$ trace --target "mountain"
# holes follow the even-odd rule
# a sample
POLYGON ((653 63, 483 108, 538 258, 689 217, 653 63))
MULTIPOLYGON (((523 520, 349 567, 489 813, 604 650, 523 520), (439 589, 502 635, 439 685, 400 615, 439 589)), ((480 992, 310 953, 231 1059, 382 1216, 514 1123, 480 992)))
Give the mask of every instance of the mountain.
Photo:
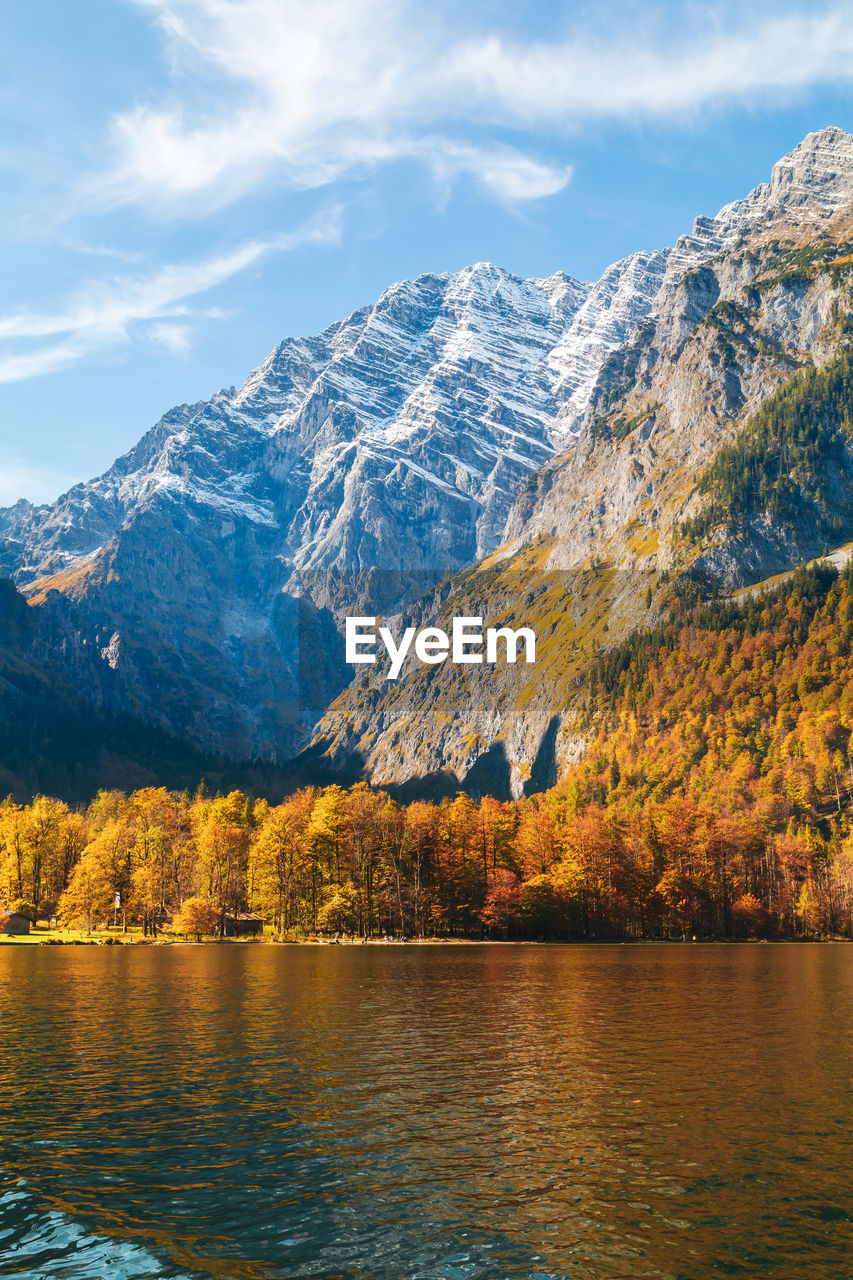
POLYGON ((707 592, 729 591, 794 567, 853 535, 853 459, 849 354, 853 323, 853 137, 834 128, 811 136, 775 167, 771 181, 697 229, 718 248, 697 267, 681 269, 692 247, 682 241, 673 252, 653 307, 632 337, 604 363, 570 448, 531 475, 508 515, 502 547, 425 604, 417 622, 432 626, 460 614, 534 627, 540 640, 535 668, 412 667, 392 686, 371 668, 336 700, 321 722, 313 749, 319 758, 359 761, 369 777, 387 783, 421 782, 440 789, 462 783, 514 795, 552 783, 586 748, 590 698, 586 677, 600 654, 668 611, 674 590, 691 583, 707 592))
POLYGON ((379 301, 313 339, 287 340, 235 391, 222 391, 207 403, 176 407, 102 477, 39 509, 23 503, 0 514, 6 566, 33 604, 46 608, 72 678, 92 699, 148 717, 174 732, 235 756, 287 757, 303 744, 314 721, 347 679, 328 606, 355 600, 392 606, 497 545, 518 483, 568 441, 602 361, 632 330, 658 288, 666 255, 639 254, 613 267, 595 287, 561 276, 526 282, 488 265, 393 286, 379 301))
MULTIPOLYGON (((547 782, 581 747, 577 700, 590 661, 665 606, 667 574, 741 586, 818 553, 804 516, 796 526, 756 507, 735 541, 710 527, 691 542, 681 529, 714 502, 704 473, 713 457, 755 426, 761 406, 804 373, 835 360, 849 338, 853 139, 837 128, 809 135, 749 196, 696 223, 672 248, 632 254, 591 285, 561 274, 524 281, 488 264, 394 285, 379 300, 313 338, 285 340, 240 387, 171 411, 107 473, 45 507, 21 504, 0 513, 1 565, 26 595, 65 678, 93 703, 138 717, 210 751, 274 761, 293 757, 320 724, 308 758, 363 768, 372 779, 403 784, 421 776, 518 791, 547 782), (349 684, 339 635, 345 611, 429 619, 472 611, 544 625, 536 667, 490 671, 443 666, 409 671, 391 688, 378 674, 349 684)), ((845 446, 830 465, 830 505, 847 503, 845 446)))

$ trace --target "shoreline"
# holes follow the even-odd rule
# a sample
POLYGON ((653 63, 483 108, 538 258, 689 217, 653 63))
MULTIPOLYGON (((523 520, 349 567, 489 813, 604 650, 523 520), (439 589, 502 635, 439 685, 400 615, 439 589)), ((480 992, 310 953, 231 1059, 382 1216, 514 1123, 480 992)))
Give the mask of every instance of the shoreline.
POLYGON ((360 938, 346 941, 314 938, 297 939, 255 938, 182 938, 102 937, 88 936, 73 938, 41 937, 30 934, 0 938, 0 946, 21 947, 153 947, 161 948, 226 946, 255 947, 314 947, 323 948, 337 946, 351 948, 367 946, 389 948, 458 946, 465 947, 554 947, 675 946, 731 946, 840 944, 853 942, 851 938, 842 936, 787 938, 703 938, 557 939, 474 939, 443 937, 387 941, 380 938, 360 938))

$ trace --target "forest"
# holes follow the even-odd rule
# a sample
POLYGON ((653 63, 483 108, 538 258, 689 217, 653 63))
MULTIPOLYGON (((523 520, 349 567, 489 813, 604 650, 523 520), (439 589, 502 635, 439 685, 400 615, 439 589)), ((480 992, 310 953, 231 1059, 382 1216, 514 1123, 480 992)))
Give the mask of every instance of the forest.
POLYGON ((833 543, 849 535, 851 529, 840 513, 849 509, 850 461, 847 446, 853 434, 853 360, 845 349, 822 369, 810 367, 779 388, 748 421, 733 442, 719 450, 700 475, 698 489, 709 499, 703 510, 683 522, 678 533, 689 544, 699 543, 714 529, 724 527, 735 533, 744 530, 750 519, 766 514, 776 520, 799 521, 808 526, 815 536, 833 543), (843 489, 848 501, 839 501, 843 489))
POLYGON ((369 785, 301 787, 278 805, 236 790, 224 795, 149 787, 132 792, 102 791, 84 808, 41 795, 25 806, 9 798, 0 807, 0 902, 89 931, 117 918, 151 933, 217 935, 230 912, 258 912, 276 937, 345 932, 352 935, 507 939, 770 938, 853 936, 853 573, 823 564, 799 572, 771 593, 737 602, 676 602, 667 621, 601 656, 590 677, 583 728, 590 744, 584 759, 548 791, 511 802, 466 796, 405 805, 369 785))

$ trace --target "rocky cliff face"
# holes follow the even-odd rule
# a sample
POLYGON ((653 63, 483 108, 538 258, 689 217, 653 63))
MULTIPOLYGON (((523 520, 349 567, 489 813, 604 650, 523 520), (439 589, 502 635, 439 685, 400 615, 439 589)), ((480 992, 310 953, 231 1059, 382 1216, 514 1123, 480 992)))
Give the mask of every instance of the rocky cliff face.
MULTIPOLYGON (((608 361, 594 387, 575 450, 545 466, 511 512, 505 528, 504 556, 531 537, 548 536, 556 540, 547 565, 564 568, 596 552, 632 568, 672 567, 672 527, 701 504, 695 484, 705 463, 780 385, 806 367, 822 365, 848 338, 853 227, 853 138, 839 129, 813 134, 774 168, 771 184, 762 185, 744 201, 724 209, 716 222, 728 228, 724 237, 706 223, 706 230, 725 247, 686 273, 668 270, 653 310, 640 332, 608 361)), ((730 582, 759 577, 771 566, 764 562, 731 567, 730 582)))
MULTIPOLYGON (((634 254, 590 285, 560 273, 545 280, 521 280, 488 264, 392 286, 380 300, 313 338, 285 340, 238 390, 222 391, 206 403, 175 408, 103 476, 42 509, 23 504, 0 513, 1 562, 41 613, 41 626, 77 687, 94 700, 141 715, 206 747, 240 757, 285 758, 297 752, 348 678, 339 636, 342 614, 354 606, 394 615, 449 573, 463 573, 418 607, 423 619, 476 608, 516 616, 526 598, 549 627, 545 658, 522 687, 494 673, 455 684, 452 667, 412 673, 393 690, 359 680, 324 717, 317 750, 358 757, 374 779, 402 781, 424 772, 466 777, 485 759, 498 760, 512 791, 556 768, 577 745, 570 715, 574 683, 590 653, 643 616, 645 592, 674 561, 673 528, 703 502, 695 487, 702 466, 776 387, 808 364, 825 360, 843 338, 851 301, 843 250, 850 238, 853 138, 838 129, 810 136, 774 168, 771 180, 712 219, 702 218, 673 248, 634 254)), ((733 582, 759 578, 772 557, 767 546, 741 552, 725 568, 713 562, 733 582)), ((805 548, 782 537, 775 549, 779 563, 805 548)))

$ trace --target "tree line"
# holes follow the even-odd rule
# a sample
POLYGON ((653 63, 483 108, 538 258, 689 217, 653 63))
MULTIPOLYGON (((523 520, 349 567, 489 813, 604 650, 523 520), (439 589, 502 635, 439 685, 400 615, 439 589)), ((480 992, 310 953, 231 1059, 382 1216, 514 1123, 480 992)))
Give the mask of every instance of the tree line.
MULTIPOLYGON (((223 934, 228 916, 245 911, 259 912, 278 935, 342 932, 369 937, 382 935, 570 939, 700 936, 739 937, 851 932, 853 905, 853 845, 848 838, 832 846, 813 829, 790 824, 777 833, 756 813, 732 816, 679 794, 629 810, 605 797, 588 798, 576 777, 547 792, 514 803, 467 797, 400 805, 386 793, 366 786, 303 788, 277 806, 236 792, 212 797, 148 788, 131 793, 103 792, 83 811, 43 796, 24 806, 8 800, 0 807, 1 893, 12 906, 35 918, 56 915, 63 924, 91 930, 117 919, 152 933, 165 929, 191 934, 223 934)), ((621 766, 613 759, 599 788, 618 790, 621 766)))

